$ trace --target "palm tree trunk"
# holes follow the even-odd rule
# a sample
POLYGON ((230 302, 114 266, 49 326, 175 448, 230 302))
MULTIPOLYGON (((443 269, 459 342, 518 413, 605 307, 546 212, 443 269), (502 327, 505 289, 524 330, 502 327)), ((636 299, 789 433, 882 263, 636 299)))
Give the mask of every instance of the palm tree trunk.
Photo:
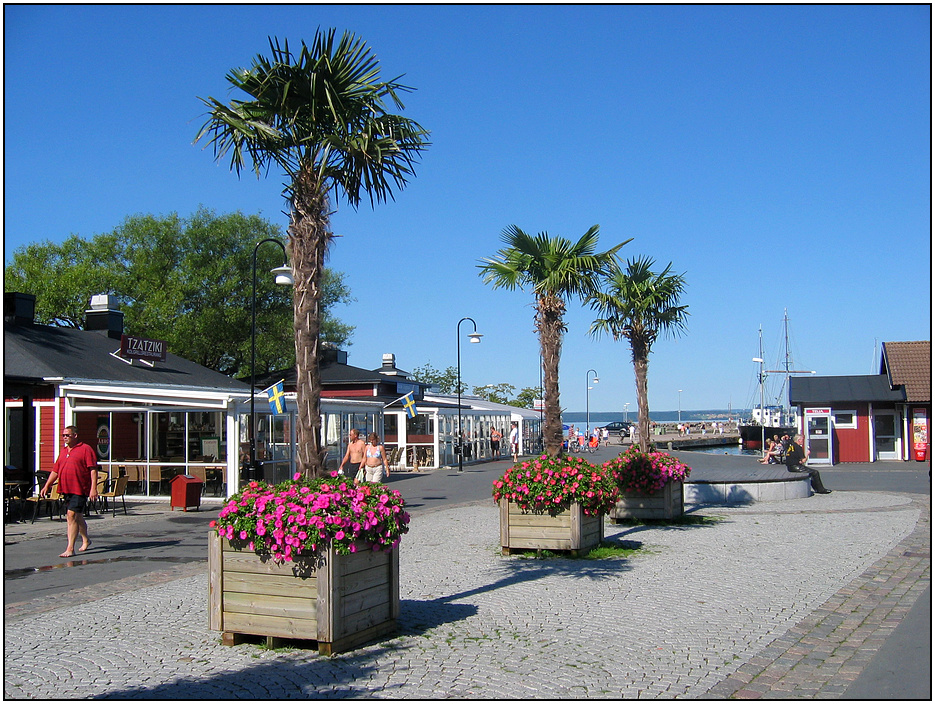
POLYGON ((638 409, 638 428, 640 449, 645 452, 649 451, 651 441, 650 430, 650 422, 648 398, 648 349, 638 340, 631 340, 633 355, 633 361, 636 383, 636 390, 638 409))
POLYGON ((561 454, 563 438, 562 434, 561 411, 559 389, 559 365, 564 327, 563 320, 565 305, 561 298, 547 295, 539 297, 537 304, 536 323, 539 334, 543 369, 544 397, 544 422, 543 437, 546 454, 555 458, 561 454))
POLYGON ((294 181, 290 219, 289 235, 295 284, 294 293, 294 325, 295 333, 298 413, 296 431, 297 436, 296 457, 297 471, 307 478, 324 475, 325 469, 325 449, 321 441, 321 381, 319 363, 319 341, 321 322, 321 301, 325 254, 331 239, 327 191, 310 170, 303 170, 294 181))

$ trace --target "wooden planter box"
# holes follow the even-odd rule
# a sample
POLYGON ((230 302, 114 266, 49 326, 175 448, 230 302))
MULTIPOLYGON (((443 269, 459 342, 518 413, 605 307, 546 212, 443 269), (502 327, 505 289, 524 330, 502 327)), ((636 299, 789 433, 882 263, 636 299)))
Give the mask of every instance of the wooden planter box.
POLYGON ((671 519, 684 514, 683 482, 676 482, 670 481, 660 491, 653 494, 649 494, 642 492, 621 492, 615 507, 610 514, 611 520, 616 523, 626 519, 671 519))
POLYGON ((351 649, 364 643, 395 632, 399 608, 399 573, 398 550, 378 553, 364 545, 359 552, 349 555, 339 555, 330 550, 308 578, 294 576, 292 563, 278 564, 271 560, 264 562, 252 551, 234 549, 212 530, 209 534, 209 629, 223 632, 222 641, 233 646, 243 634, 265 636, 271 641, 278 638, 316 640, 320 654, 328 655, 351 649))
POLYGON ((516 552, 535 550, 569 551, 575 553, 584 552, 600 544, 603 537, 603 516, 586 516, 578 503, 572 504, 571 508, 553 516, 547 513, 532 513, 522 511, 516 504, 505 499, 500 500, 500 527, 502 554, 506 555, 516 552))

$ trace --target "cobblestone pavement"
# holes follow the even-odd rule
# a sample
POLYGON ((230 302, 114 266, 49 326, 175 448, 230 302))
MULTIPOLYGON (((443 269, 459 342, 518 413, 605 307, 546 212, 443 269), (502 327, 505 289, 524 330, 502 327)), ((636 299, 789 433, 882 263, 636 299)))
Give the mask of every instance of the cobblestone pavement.
POLYGON ((491 501, 416 515, 400 547, 401 607, 398 636, 329 658, 305 648, 268 649, 252 644, 223 647, 218 633, 207 630, 207 576, 204 568, 196 575, 163 574, 161 584, 127 584, 102 598, 43 611, 23 605, 6 615, 4 693, 7 698, 221 699, 226 698, 642 698, 836 698, 857 675, 930 581, 930 497, 898 493, 836 492, 832 495, 744 507, 710 507, 694 512, 720 520, 675 526, 605 526, 607 538, 641 544, 631 557, 600 560, 539 560, 499 556, 498 511, 491 501))

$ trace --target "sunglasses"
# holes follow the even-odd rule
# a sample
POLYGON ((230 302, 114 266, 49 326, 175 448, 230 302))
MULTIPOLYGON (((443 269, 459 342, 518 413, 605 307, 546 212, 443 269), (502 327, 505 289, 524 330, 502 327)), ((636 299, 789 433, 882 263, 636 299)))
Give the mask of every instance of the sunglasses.
POLYGON ((63 437, 75 437, 75 435, 73 434, 64 433, 62 436, 63 437))

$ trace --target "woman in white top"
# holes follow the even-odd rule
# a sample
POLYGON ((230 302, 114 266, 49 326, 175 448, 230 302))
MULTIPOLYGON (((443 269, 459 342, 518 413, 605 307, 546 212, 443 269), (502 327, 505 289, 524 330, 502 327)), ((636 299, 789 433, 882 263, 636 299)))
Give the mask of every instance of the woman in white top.
POLYGON ((363 460, 360 468, 365 470, 365 481, 370 482, 382 482, 385 476, 388 476, 390 472, 388 466, 383 445, 379 444, 378 436, 374 433, 370 433, 365 448, 363 460))

